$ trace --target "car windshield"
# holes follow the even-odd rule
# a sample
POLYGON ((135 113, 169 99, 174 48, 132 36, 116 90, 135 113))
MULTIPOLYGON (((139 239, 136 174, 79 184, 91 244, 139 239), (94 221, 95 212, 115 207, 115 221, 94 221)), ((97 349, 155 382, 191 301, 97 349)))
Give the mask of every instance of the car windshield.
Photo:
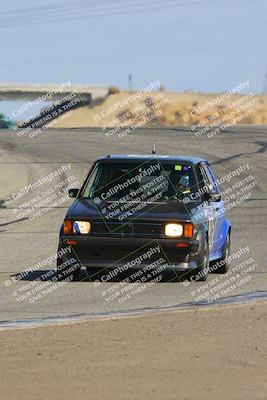
POLYGON ((89 198, 94 200, 98 203, 103 201, 106 202, 126 202, 130 201, 155 203, 156 202, 177 201, 182 200, 186 197, 190 199, 194 198, 193 193, 197 192, 197 186, 193 167, 190 163, 180 162, 168 162, 160 160, 151 160, 148 162, 137 163, 131 162, 102 162, 97 163, 84 187, 82 194, 82 198, 89 198))

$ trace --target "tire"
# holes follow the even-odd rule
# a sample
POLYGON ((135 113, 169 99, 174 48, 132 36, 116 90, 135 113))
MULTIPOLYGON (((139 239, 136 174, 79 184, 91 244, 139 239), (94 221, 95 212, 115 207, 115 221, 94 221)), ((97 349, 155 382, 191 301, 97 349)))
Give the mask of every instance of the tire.
POLYGON ((206 281, 208 277, 209 271, 209 247, 208 238, 206 238, 205 241, 203 252, 203 256, 202 265, 198 268, 201 273, 200 276, 200 281, 206 281))
POLYGON ((86 273, 87 277, 91 282, 91 280, 93 276, 97 276, 98 269, 94 268, 86 267, 86 273))
MULTIPOLYGON (((96 281, 94 280, 100 280, 101 282, 101 278, 103 275, 103 268, 99 267, 86 267, 86 274, 88 279, 92 282, 96 281)), ((109 269, 105 269, 105 274, 107 274, 109 273, 109 269)))
POLYGON ((216 273, 221 274, 226 274, 229 270, 230 266, 230 262, 228 259, 228 258, 230 254, 230 234, 228 233, 224 244, 223 255, 217 262, 219 263, 223 263, 220 267, 219 265, 217 269, 216 267, 216 273))
POLYGON ((64 268, 60 268, 63 262, 63 260, 59 257, 57 257, 57 263, 56 272, 56 276, 59 281, 78 281, 80 276, 80 266, 73 268, 70 266, 68 266, 64 268), (69 268, 71 271, 68 272, 69 268))
POLYGON ((203 252, 203 256, 201 262, 201 263, 197 268, 193 275, 195 279, 193 280, 198 281, 206 281, 208 277, 209 271, 209 251, 208 238, 206 238, 204 244, 203 252))

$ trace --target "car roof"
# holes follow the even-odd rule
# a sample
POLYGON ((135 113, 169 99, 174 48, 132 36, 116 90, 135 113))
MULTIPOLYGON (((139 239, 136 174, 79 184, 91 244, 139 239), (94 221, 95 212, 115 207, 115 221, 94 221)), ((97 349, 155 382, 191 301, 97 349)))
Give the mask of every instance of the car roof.
POLYGON ((100 158, 95 161, 110 161, 136 161, 140 162, 148 160, 152 160, 154 159, 162 161, 178 161, 187 162, 193 164, 197 164, 204 161, 206 162, 208 161, 202 158, 187 156, 173 155, 169 155, 147 154, 143 155, 133 154, 115 154, 111 155, 107 155, 100 158))

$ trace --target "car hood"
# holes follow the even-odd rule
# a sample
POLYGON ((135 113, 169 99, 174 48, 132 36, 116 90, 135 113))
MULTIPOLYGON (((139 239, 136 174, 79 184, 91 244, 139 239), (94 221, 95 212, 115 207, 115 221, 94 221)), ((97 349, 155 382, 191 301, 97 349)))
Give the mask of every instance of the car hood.
MULTIPOLYGON (((178 201, 174 202, 156 203, 142 206, 140 210, 135 212, 131 215, 127 215, 126 211, 119 213, 112 217, 105 219, 106 221, 113 220, 117 220, 122 221, 121 217, 123 216, 123 221, 139 219, 152 221, 155 220, 183 220, 187 221, 191 220, 193 211, 197 204, 193 203, 185 204, 178 201)), ((105 214, 101 213, 100 209, 106 206, 104 203, 97 206, 91 199, 77 199, 68 210, 66 218, 72 219, 76 219, 103 220, 105 214)), ((142 203, 136 203, 135 206, 142 205, 142 203)))

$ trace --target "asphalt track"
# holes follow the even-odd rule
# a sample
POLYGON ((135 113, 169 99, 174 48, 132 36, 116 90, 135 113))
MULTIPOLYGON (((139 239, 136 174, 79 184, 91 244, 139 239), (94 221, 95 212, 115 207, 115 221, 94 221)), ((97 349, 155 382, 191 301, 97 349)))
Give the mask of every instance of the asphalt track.
MULTIPOLYGON (((266 192, 267 186, 267 127, 253 126, 238 126, 211 138, 202 135, 198 137, 188 130, 180 127, 161 129, 141 129, 120 139, 116 137, 105 137, 102 131, 95 129, 47 130, 33 138, 19 137, 14 131, 0 130, 0 164, 1 176, 0 199, 0 321, 63 317, 80 314, 103 313, 180 305, 197 301, 206 292, 206 300, 216 295, 220 298, 227 296, 234 296, 250 293, 267 291, 266 233, 267 217, 266 192), (211 274, 206 283, 192 283, 188 286, 183 282, 169 281, 168 276, 164 276, 162 281, 146 288, 128 299, 119 303, 117 298, 107 301, 107 295, 114 293, 116 284, 121 289, 122 282, 101 283, 97 285, 83 274, 81 282, 68 282, 58 288, 52 281, 53 274, 48 273, 56 266, 54 261, 45 265, 41 264, 42 260, 51 260, 56 251, 60 225, 71 200, 67 200, 49 207, 49 203, 43 203, 42 208, 34 208, 38 203, 38 197, 43 200, 54 193, 54 188, 68 177, 73 176, 73 182, 82 183, 94 159, 108 153, 120 153, 135 154, 151 153, 154 142, 159 154, 182 154, 205 157, 210 160, 217 177, 227 176, 245 164, 250 166, 240 176, 232 177, 230 183, 221 183, 224 188, 252 175, 256 183, 247 199, 238 205, 230 202, 229 216, 232 224, 232 254, 242 254, 232 261, 232 269, 249 259, 253 260, 246 268, 246 272, 241 273, 244 268, 239 269, 240 275, 231 274, 233 281, 226 274, 221 278, 216 274, 211 274), (27 193, 25 189, 29 184, 33 185, 57 170, 63 165, 70 163, 70 167, 59 176, 27 193), (17 275, 28 268, 37 269, 33 272, 23 275, 17 275), (37 281, 45 275, 44 281, 37 281), (45 281, 45 287, 39 286, 45 281)), ((134 283, 136 289, 142 284, 134 283)), ((61 191, 67 184, 59 186, 61 191)))

